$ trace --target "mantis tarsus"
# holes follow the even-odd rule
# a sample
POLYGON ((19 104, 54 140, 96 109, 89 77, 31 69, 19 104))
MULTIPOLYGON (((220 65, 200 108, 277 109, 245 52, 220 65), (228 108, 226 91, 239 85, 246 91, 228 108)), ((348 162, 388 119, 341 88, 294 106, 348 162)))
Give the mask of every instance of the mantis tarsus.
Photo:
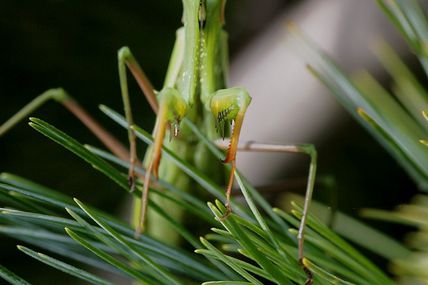
MULTIPOLYGON (((161 151, 163 144, 187 158, 189 152, 201 152, 202 162, 191 161, 206 172, 210 172, 204 157, 207 153, 201 145, 193 142, 189 131, 184 128, 179 136, 181 121, 185 116, 202 129, 209 139, 216 140, 228 129, 228 122, 233 123, 230 145, 223 147, 227 149, 226 157, 222 162, 231 164, 231 170, 227 184, 225 205, 227 210, 223 218, 226 218, 231 211, 230 198, 236 166, 235 160, 238 149, 246 151, 273 151, 307 153, 311 158, 311 163, 303 213, 298 234, 298 258, 307 276, 306 285, 313 282, 312 274, 306 266, 304 259, 304 230, 315 179, 316 163, 316 151, 312 145, 281 146, 255 143, 239 144, 239 135, 247 108, 251 102, 251 98, 246 90, 240 87, 225 88, 226 84, 228 57, 227 44, 227 34, 223 31, 225 0, 183 0, 183 27, 177 30, 177 36, 163 87, 159 92, 155 90, 128 47, 121 48, 118 53, 118 61, 120 84, 126 118, 129 126, 128 135, 130 145, 129 152, 114 138, 99 125, 69 96, 61 88, 47 91, 31 102, 7 122, 0 127, 0 135, 48 100, 53 99, 61 103, 84 123, 119 158, 130 161, 129 174, 129 183, 132 190, 136 187, 136 175, 134 169, 139 162, 136 153, 136 138, 133 128, 134 124, 128 90, 126 73, 128 68, 140 87, 157 116, 153 134, 155 139, 153 145, 147 152, 142 164, 146 169, 145 177, 137 177, 144 182, 136 232, 140 234, 144 229, 147 209, 148 197, 151 176, 159 177, 172 183, 180 184, 181 188, 189 188, 189 179, 178 179, 181 174, 165 161, 161 159, 161 151), (169 127, 171 137, 178 137, 171 140, 164 137, 169 127)), ((222 172, 220 167, 210 165, 211 173, 222 172)))

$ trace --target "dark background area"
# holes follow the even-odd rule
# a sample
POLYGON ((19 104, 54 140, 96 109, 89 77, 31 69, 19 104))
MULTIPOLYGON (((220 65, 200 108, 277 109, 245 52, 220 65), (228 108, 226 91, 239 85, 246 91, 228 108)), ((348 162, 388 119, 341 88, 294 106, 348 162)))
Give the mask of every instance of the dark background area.
MULTIPOLYGON (((161 87, 175 37, 175 30, 180 26, 181 12, 181 0, 159 1, 17 1, 0 1, 0 122, 3 122, 36 96, 49 88, 63 87, 111 132, 126 143, 126 133, 102 114, 97 107, 101 102, 121 112, 122 108, 117 70, 117 50, 124 45, 129 46, 156 87, 161 87)), ((327 132, 325 143, 319 147, 320 174, 333 174, 338 182, 339 207, 345 211, 354 214, 361 205, 374 207, 389 208, 408 199, 415 192, 415 187, 399 167, 369 135, 349 119, 348 125, 342 129, 327 132)), ((106 178, 76 156, 37 133, 23 122, 0 139, 0 172, 11 172, 69 194, 111 213, 118 211, 118 202, 125 199, 122 192, 106 178)), ((230 33, 231 57, 236 54, 274 18, 294 1, 235 1, 229 0, 227 12, 227 29, 230 33)), ((15 247, 16 241, 0 236, 0 263, 12 269, 35 284, 75 284, 75 279, 67 280, 64 275, 17 252, 15 247)), ((50 102, 32 115, 47 121, 84 143, 101 146, 89 131, 60 105, 50 102)), ((133 81, 130 80, 133 108, 137 123, 147 129, 151 129, 154 121, 154 115, 133 81)), ((296 172, 296 176, 304 176, 306 167, 296 172)))

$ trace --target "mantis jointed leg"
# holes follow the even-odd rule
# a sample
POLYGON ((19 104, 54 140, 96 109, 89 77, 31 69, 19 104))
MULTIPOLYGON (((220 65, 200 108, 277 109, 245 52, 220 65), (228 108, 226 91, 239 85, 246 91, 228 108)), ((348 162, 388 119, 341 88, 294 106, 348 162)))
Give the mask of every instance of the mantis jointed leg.
POLYGON ((146 170, 144 181, 143 195, 139 223, 136 230, 137 234, 144 230, 145 219, 148 200, 148 195, 151 175, 152 171, 156 179, 158 177, 158 171, 160 162, 162 145, 163 143, 166 131, 168 125, 172 126, 171 131, 173 136, 177 136, 180 121, 184 116, 186 112, 186 104, 180 95, 177 90, 168 87, 161 90, 158 95, 159 105, 159 109, 154 130, 154 144, 151 153, 148 154, 149 164, 146 170))
POLYGON ((131 107, 128 90, 126 71, 126 65, 128 67, 145 95, 152 109, 157 113, 158 107, 154 90, 151 84, 130 51, 128 47, 123 47, 118 52, 118 63, 121 92, 124 106, 125 114, 129 126, 128 131, 128 137, 130 145, 130 165, 128 175, 128 179, 131 191, 135 191, 135 166, 137 162, 136 137, 134 131, 129 127, 134 124, 134 122, 131 107))
POLYGON ((223 161, 225 163, 230 163, 232 165, 226 192, 226 205, 227 211, 223 218, 227 217, 231 213, 230 198, 234 179, 234 175, 236 168, 236 155, 240 133, 246 110, 251 101, 251 98, 245 89, 236 86, 235 88, 225 89, 217 91, 213 96, 211 100, 211 110, 216 120, 216 126, 218 130, 224 128, 225 123, 232 120, 235 122, 234 125, 230 143, 226 157, 223 161))
MULTIPOLYGON (((130 165, 128 174, 131 191, 135 190, 135 174, 134 169, 138 159, 136 153, 136 137, 132 127, 134 123, 128 91, 126 72, 126 65, 130 70, 142 90, 153 110, 157 115, 156 124, 154 130, 155 141, 153 148, 153 152, 146 155, 149 161, 144 178, 144 187, 142 192, 141 207, 139 221, 136 227, 136 233, 137 235, 144 230, 148 199, 148 193, 150 181, 152 171, 157 179, 158 174, 158 170, 161 154, 161 149, 164 138, 167 125, 173 126, 174 130, 173 133, 175 137, 178 133, 178 128, 179 122, 186 112, 186 103, 175 88, 170 87, 166 87, 160 91, 156 97, 154 89, 132 54, 128 47, 123 47, 118 51, 119 71, 121 90, 126 118, 128 123, 128 135, 130 146, 130 165)), ((171 62, 166 81, 165 82, 166 86, 170 85, 174 86, 175 81, 178 74, 179 65, 173 55, 171 62)), ((181 45, 175 44, 179 46, 173 50, 179 50, 181 45)), ((181 36, 177 36, 178 43, 181 36)))
POLYGON ((128 160, 130 155, 124 146, 114 137, 108 132, 85 111, 76 101, 61 88, 51 89, 46 91, 34 99, 2 125, 0 127, 0 137, 8 131, 14 126, 40 107, 45 103, 51 100, 54 100, 62 105, 82 122, 110 151, 118 157, 124 160, 128 160))
MULTIPOLYGON (((317 158, 317 153, 315 148, 312 144, 282 145, 268 144, 253 142, 241 142, 236 145, 237 151, 266 152, 298 153, 307 154, 310 158, 310 164, 303 208, 302 216, 297 236, 298 246, 298 260, 307 276, 307 279, 304 285, 309 285, 313 283, 313 274, 305 264, 304 249, 304 233, 306 225, 306 222, 314 188, 316 178, 317 158)), ((222 143, 217 144, 222 148, 228 147, 222 143)), ((230 195, 228 195, 226 203, 229 203, 230 195)))

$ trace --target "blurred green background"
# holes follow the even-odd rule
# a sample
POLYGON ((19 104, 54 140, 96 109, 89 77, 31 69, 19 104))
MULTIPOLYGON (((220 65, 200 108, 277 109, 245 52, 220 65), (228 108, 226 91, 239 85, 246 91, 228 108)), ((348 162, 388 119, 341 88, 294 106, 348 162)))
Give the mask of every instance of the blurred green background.
MULTIPOLYGON (((117 110, 122 109, 117 71, 117 50, 124 45, 129 46, 156 87, 161 86, 174 40, 176 29, 180 26, 181 12, 181 2, 177 0, 157 1, 20 1, 2 0, 0 4, 0 97, 0 122, 3 122, 37 95, 50 88, 63 87, 110 131, 126 143, 126 133, 98 111, 98 104, 103 103, 117 110)), ((415 193, 415 187, 393 159, 363 130, 349 118, 347 125, 341 130, 327 132, 322 145, 318 146, 320 174, 334 175, 337 181, 339 208, 354 215, 361 206, 388 208, 405 201, 415 193)), ((114 185, 80 159, 34 131, 25 123, 21 123, 0 140, 0 170, 14 173, 68 193, 86 202, 110 212, 117 212, 125 199, 122 192, 114 185)), ((229 0, 227 12, 227 29, 230 33, 231 57, 236 54, 254 37, 263 31, 264 26, 293 1, 272 1, 270 9, 261 18, 250 17, 252 11, 259 9, 262 1, 235 1, 229 0)), ((68 284, 62 274, 22 255, 15 250, 16 241, 0 236, 0 262, 35 284, 54 284, 60 280, 64 284, 68 284)), ((34 114, 58 127, 82 142, 99 146, 100 144, 83 125, 56 103, 50 102, 34 114)), ((137 123, 147 129, 151 129, 154 121, 154 115, 133 81, 130 80, 133 108, 137 123)), ((287 173, 287 177, 304 177, 308 166, 304 165, 292 173, 287 173)), ((330 200, 327 193, 317 193, 316 197, 326 202, 330 200)), ((393 232, 399 237, 401 230, 393 232)), ((145 150, 140 146, 140 154, 145 150)))

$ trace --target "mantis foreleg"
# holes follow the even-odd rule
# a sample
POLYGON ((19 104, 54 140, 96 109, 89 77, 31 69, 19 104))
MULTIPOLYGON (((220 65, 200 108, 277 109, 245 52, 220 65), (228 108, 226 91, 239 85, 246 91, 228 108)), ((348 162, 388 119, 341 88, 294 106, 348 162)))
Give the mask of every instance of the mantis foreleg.
POLYGON ((187 105, 177 90, 169 87, 166 87, 160 91, 158 96, 159 104, 159 109, 154 130, 154 142, 152 151, 149 155, 148 159, 149 163, 145 174, 140 217, 136 232, 138 234, 144 230, 145 219, 147 210, 148 196, 151 174, 153 173, 156 179, 158 176, 158 172, 161 155, 161 151, 166 131, 167 126, 170 125, 174 136, 178 136, 178 128, 180 120, 183 118, 187 110, 187 105))
POLYGON ((134 123, 129 96, 128 89, 126 71, 126 67, 128 67, 142 90, 152 108, 157 115, 156 124, 153 133, 155 138, 155 142, 147 157, 146 173, 144 177, 144 185, 141 203, 140 215, 136 229, 137 235, 144 230, 145 219, 147 210, 148 194, 150 179, 152 172, 157 178, 159 165, 161 154, 161 149, 167 126, 170 126, 173 134, 177 135, 178 129, 179 121, 184 115, 187 106, 176 89, 174 89, 183 59, 184 47, 183 29, 177 30, 177 39, 174 47, 165 81, 164 88, 156 95, 153 87, 149 80, 142 70, 128 47, 123 47, 118 51, 119 71, 121 90, 126 118, 129 126, 128 131, 128 135, 130 146, 130 158, 129 179, 131 190, 135 188, 134 172, 135 164, 137 163, 136 146, 136 138, 132 126, 134 123))
POLYGON ((212 95, 210 106, 212 112, 216 120, 216 128, 222 132, 226 122, 230 121, 234 121, 233 130, 229 147, 228 148, 226 158, 222 161, 225 163, 231 163, 232 168, 230 174, 226 192, 226 204, 227 211, 223 218, 228 216, 231 212, 230 199, 236 167, 236 163, 235 163, 238 146, 239 137, 246 110, 251 101, 251 98, 246 90, 240 87, 235 87, 233 88, 219 90, 212 95))

